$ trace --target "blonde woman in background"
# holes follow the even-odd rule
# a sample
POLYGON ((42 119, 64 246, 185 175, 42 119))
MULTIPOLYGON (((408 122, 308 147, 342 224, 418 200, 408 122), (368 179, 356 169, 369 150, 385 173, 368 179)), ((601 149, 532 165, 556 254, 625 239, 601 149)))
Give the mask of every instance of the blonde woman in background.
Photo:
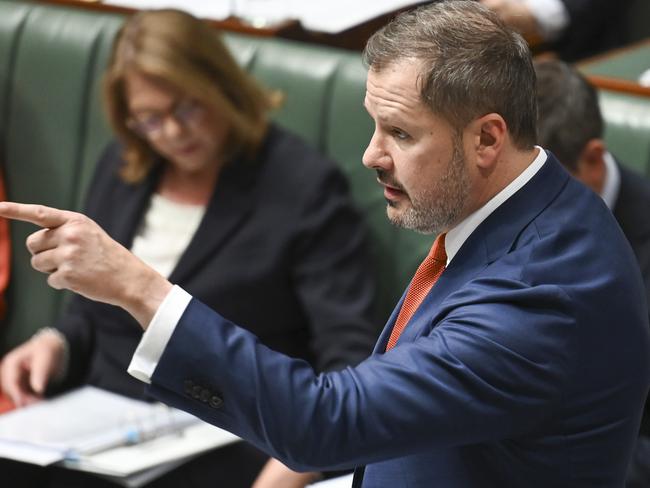
MULTIPOLYGON (((156 270, 232 320, 247 327, 268 347, 310 361, 317 370, 331 370, 358 362, 369 354, 377 334, 371 314, 374 289, 367 261, 363 226, 352 206, 345 181, 335 164, 267 119, 267 113, 277 105, 277 97, 263 89, 238 66, 215 31, 204 22, 177 10, 141 11, 126 22, 117 38, 105 79, 105 96, 109 117, 118 140, 110 145, 99 163, 87 199, 86 212, 113 237, 156 270)), ((3 389, 19 406, 36 401, 45 394, 89 384, 138 398, 147 398, 142 384, 125 372, 143 331, 125 311, 75 296, 58 322, 7 354, 0 370, 3 389)), ((318 476, 314 473, 295 473, 246 444, 240 443, 203 455, 147 486, 156 487, 250 487, 265 464, 263 472, 254 487, 303 487, 318 476)), ((108 482, 57 469, 35 471, 13 463, 8 469, 23 470, 15 479, 27 486, 108 486, 108 482)))

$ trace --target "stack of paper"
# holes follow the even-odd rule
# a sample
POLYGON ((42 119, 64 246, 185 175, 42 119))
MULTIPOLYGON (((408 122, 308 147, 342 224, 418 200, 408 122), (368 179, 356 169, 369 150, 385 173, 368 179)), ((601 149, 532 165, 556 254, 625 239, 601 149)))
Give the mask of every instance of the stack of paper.
POLYGON ((315 488, 349 488, 352 486, 353 476, 352 474, 347 475, 319 482, 308 486, 315 488))
POLYGON ((236 436, 201 421, 190 414, 158 404, 153 404, 135 400, 92 387, 85 387, 59 397, 9 412, 0 416, 0 457, 36 464, 43 466, 62 461, 65 467, 114 476, 126 476, 152 469, 160 474, 178 465, 181 461, 197 454, 239 440, 236 436))

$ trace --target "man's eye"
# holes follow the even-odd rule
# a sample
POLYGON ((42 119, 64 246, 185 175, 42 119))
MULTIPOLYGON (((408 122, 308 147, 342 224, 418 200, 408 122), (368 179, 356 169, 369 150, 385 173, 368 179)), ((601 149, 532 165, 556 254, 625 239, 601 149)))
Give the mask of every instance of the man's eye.
POLYGON ((393 136, 398 139, 401 140, 405 140, 409 138, 409 135, 405 132, 398 128, 393 128, 391 131, 393 136))

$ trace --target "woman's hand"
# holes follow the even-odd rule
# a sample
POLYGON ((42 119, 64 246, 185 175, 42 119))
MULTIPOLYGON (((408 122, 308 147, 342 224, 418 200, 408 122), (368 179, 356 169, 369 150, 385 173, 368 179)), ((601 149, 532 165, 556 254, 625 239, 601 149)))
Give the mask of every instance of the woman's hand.
POLYGON ((3 391, 12 401, 18 407, 27 405, 41 399, 46 387, 50 380, 58 374, 63 368, 65 345, 59 334, 49 331, 35 334, 31 339, 10 351, 3 359, 0 365, 0 379, 3 391))

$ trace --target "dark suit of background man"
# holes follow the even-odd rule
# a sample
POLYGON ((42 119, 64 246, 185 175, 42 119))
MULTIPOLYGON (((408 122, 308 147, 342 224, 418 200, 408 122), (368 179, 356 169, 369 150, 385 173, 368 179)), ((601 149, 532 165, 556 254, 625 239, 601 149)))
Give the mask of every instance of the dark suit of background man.
MULTIPOLYGON (((543 61, 535 64, 538 80, 538 124, 539 142, 555 154, 572 174, 598 194, 613 212, 636 256, 645 283, 647 303, 650 303, 650 220, 646 217, 650 204, 650 181, 621 165, 607 149, 603 137, 603 122, 596 91, 577 70, 560 61, 543 61)), ((650 404, 646 404, 637 447, 630 469, 628 480, 628 487, 650 487, 650 404)))
POLYGON ((625 22, 633 0, 478 0, 499 14, 503 20, 517 29, 528 38, 537 42, 542 41, 545 47, 553 50, 564 60, 577 60, 621 45, 627 41, 627 35, 625 22))
POLYGON ((266 349, 252 334, 230 322, 154 272, 101 232, 94 222, 78 214, 35 206, 0 203, 0 215, 28 220, 50 229, 32 234, 28 242, 34 268, 48 273, 51 286, 70 288, 91 298, 123 306, 146 330, 129 370, 150 384, 149 394, 239 435, 298 470, 360 466, 354 484, 366 488, 568 487, 622 486, 637 433, 650 379, 650 337, 643 285, 634 256, 612 214, 598 196, 570 176, 553 156, 536 146, 535 74, 526 42, 476 1, 434 3, 398 17, 372 37, 364 53, 369 69, 365 105, 376 126, 363 163, 375 171, 387 202, 388 217, 396 224, 438 236, 432 259, 427 259, 381 335, 373 354, 358 366, 317 375, 307 363, 266 349), (395 343, 394 326, 404 300, 412 304, 425 295, 395 343), (433 287, 428 275, 442 263, 447 265, 433 287))

